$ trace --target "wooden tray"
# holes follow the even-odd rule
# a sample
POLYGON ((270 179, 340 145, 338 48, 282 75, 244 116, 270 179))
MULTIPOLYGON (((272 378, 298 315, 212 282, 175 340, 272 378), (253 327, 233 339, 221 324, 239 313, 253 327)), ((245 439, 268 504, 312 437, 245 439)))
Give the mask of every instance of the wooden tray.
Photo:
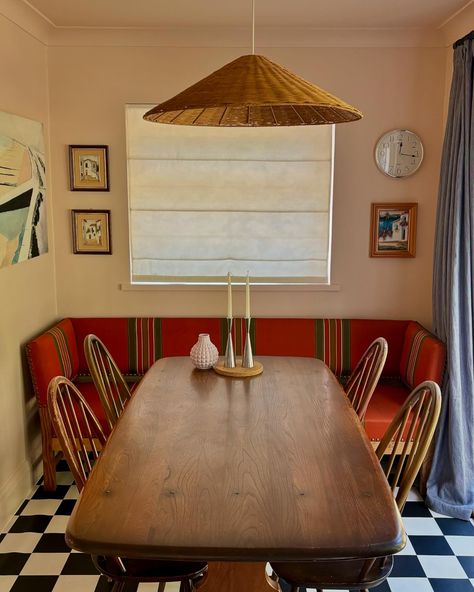
POLYGON ((242 378, 256 376, 263 372, 263 366, 259 361, 254 361, 254 366, 251 368, 244 368, 240 365, 242 361, 238 360, 236 367, 232 368, 224 367, 224 361, 220 360, 213 368, 215 372, 221 375, 228 376, 236 378, 242 378))

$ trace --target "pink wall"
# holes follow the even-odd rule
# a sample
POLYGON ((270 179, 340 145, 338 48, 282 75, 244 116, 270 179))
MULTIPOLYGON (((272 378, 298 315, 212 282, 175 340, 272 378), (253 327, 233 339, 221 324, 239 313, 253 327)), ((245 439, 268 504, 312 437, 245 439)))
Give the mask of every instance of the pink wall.
MULTIPOLYGON (((362 122, 337 126, 336 145, 332 279, 337 288, 334 292, 305 289, 255 289, 253 296, 253 316, 305 316, 415 318, 429 326, 431 319, 431 290, 433 239, 442 133, 446 59, 445 48, 320 47, 316 48, 271 48, 262 53, 360 108, 365 116, 362 122), (413 260, 368 258, 370 215, 370 202, 415 201, 419 204, 417 255, 413 260), (375 165, 373 155, 375 143, 383 132, 398 127, 412 129, 421 136, 425 149, 425 159, 419 171, 408 179, 392 179, 380 174, 375 165)), ((127 291, 119 287, 129 279, 126 158, 125 151, 124 103, 158 102, 172 95, 244 52, 233 48, 83 47, 69 45, 49 49, 52 126, 52 162, 55 185, 54 200, 58 306, 60 315, 223 315, 225 310, 225 290, 177 288, 127 291), (110 145, 111 193, 69 193, 66 153, 67 144, 101 143, 110 145), (69 209, 82 208, 111 208, 113 256, 81 256, 72 254, 69 209)))
MULTIPOLYGON (((53 246, 52 241, 52 221, 49 215, 50 253, 0 270, 0 415, 3 419, 0 434, 0 529, 30 490, 34 482, 32 467, 38 469, 37 460, 41 452, 35 401, 29 386, 29 379, 25 379, 23 343, 56 317, 56 307, 53 246)), ((45 123, 45 139, 48 146, 48 111, 47 49, 45 45, 25 32, 19 27, 0 15, 0 54, 2 58, 2 80, 0 88, 0 110, 39 121, 45 123)), ((47 206, 51 214, 52 200, 50 191, 47 206)))

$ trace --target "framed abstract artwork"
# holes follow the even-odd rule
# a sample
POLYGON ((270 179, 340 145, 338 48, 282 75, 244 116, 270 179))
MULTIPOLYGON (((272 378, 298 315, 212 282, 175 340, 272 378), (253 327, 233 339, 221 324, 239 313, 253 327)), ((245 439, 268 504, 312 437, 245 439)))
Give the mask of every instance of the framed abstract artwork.
POLYGON ((370 253, 370 257, 393 257, 404 258, 415 257, 416 243, 417 203, 372 203, 371 210, 370 253))
POLYGON ((0 268, 11 266, 42 255, 48 252, 47 205, 46 165, 44 144, 43 123, 0 111, 0 268))
POLYGON ((74 254, 111 254, 110 214, 110 210, 72 210, 72 222, 73 250, 74 254))
POLYGON ((102 145, 69 145, 70 191, 109 191, 108 152, 108 146, 102 145))

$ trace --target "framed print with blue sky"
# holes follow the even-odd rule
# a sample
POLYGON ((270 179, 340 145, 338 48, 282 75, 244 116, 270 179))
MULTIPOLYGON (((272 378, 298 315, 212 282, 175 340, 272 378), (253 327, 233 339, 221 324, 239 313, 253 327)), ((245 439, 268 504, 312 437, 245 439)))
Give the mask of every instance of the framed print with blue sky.
POLYGON ((416 237, 417 203, 372 203, 371 210, 371 224, 370 257, 415 257, 416 249, 416 237))

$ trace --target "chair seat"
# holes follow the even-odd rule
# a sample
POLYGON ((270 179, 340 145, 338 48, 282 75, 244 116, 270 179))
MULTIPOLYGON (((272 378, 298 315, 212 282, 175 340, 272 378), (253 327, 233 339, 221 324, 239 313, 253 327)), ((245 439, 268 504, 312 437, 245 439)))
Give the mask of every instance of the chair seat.
POLYGON ((175 561, 120 558, 126 570, 126 574, 121 570, 119 562, 114 557, 102 556, 93 556, 92 559, 98 570, 103 574, 115 581, 121 581, 134 580, 154 582, 167 581, 165 582, 187 580, 194 580, 206 574, 207 569, 207 563, 203 562, 175 561))
MULTIPOLYGON (((80 382, 75 385, 84 397, 92 409, 107 436, 110 432, 110 429, 107 420, 105 411, 101 404, 99 395, 93 382, 80 382)), ((83 414, 79 414, 78 419, 81 425, 81 429, 85 429, 83 414)))
POLYGON ((382 380, 378 385, 367 409, 364 422, 365 427, 368 437, 372 440, 380 441, 393 418, 409 396, 411 391, 400 381, 396 380, 382 380))
POLYGON ((368 588, 376 586, 383 582, 391 572, 393 565, 393 556, 370 559, 352 559, 324 560, 308 562, 275 562, 270 565, 277 575, 292 586, 311 588, 342 589, 351 588, 368 588))

